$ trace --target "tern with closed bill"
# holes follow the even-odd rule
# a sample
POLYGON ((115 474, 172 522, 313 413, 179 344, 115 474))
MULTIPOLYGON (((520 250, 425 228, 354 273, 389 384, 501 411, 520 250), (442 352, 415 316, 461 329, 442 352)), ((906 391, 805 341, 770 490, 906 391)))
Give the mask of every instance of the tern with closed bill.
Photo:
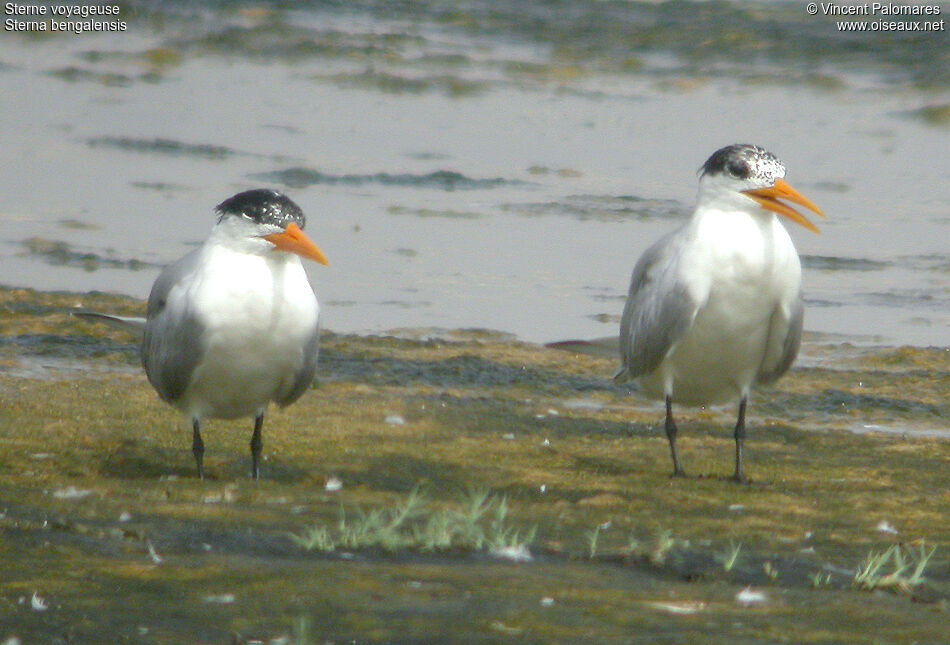
POLYGON ((192 450, 200 479, 204 477, 204 445, 200 431, 202 419, 254 417, 254 427, 250 443, 252 478, 259 478, 264 414, 270 401, 284 407, 294 402, 310 387, 316 370, 319 335, 319 305, 300 259, 305 258, 327 265, 325 254, 303 233, 306 218, 299 206, 282 193, 267 189, 254 189, 234 195, 217 206, 218 221, 205 243, 162 271, 151 289, 145 320, 86 313, 77 315, 143 328, 142 360, 148 379, 162 399, 181 411, 192 426, 192 450))

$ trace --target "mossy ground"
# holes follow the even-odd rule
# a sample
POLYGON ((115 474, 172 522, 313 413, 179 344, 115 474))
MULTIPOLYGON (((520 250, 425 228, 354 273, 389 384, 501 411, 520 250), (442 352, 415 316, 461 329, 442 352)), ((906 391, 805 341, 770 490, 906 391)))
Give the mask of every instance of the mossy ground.
POLYGON ((106 294, 57 294, 5 289, 0 298, 0 640, 16 635, 24 642, 220 643, 287 638, 284 642, 719 642, 936 643, 950 640, 950 427, 948 358, 945 349, 867 349, 811 343, 805 360, 774 388, 758 394, 751 407, 746 486, 726 481, 732 467, 731 410, 680 410, 681 456, 690 478, 672 479, 660 408, 610 384, 614 360, 555 351, 485 332, 462 332, 430 340, 326 334, 318 385, 294 405, 268 413, 262 481, 248 480, 251 421, 208 421, 205 432, 207 480, 195 479, 188 432, 172 409, 160 402, 139 368, 134 335, 69 317, 71 307, 141 315, 142 303, 106 294), (342 512, 385 507, 403 499, 417 486, 435 506, 455 504, 464 491, 479 487, 507 497, 510 524, 536 530, 530 563, 501 562, 480 551, 308 553, 289 537, 319 523, 334 523, 342 512), (852 573, 870 551, 920 539, 937 548, 922 585, 904 593, 862 591, 851 587, 852 573), (744 605, 735 596, 747 586, 765 593, 765 601, 744 605), (722 562, 733 545, 742 545, 734 567, 727 572, 722 562), (48 605, 42 612, 30 606, 34 592, 48 605), (343 482, 340 491, 325 490, 330 476, 343 482))

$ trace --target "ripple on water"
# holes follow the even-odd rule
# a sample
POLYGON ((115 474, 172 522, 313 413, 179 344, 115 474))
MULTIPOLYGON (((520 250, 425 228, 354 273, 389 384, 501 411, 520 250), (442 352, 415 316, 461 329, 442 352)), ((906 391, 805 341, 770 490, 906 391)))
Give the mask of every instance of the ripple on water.
POLYGON ((505 204, 501 207, 504 212, 525 216, 568 216, 583 221, 591 220, 607 222, 618 222, 632 220, 644 221, 657 219, 662 220, 683 218, 688 212, 689 208, 675 200, 653 199, 629 195, 618 195, 575 194, 560 198, 556 201, 528 203, 513 203, 505 204))
POLYGON ((315 185, 330 185, 361 186, 369 184, 376 184, 386 186, 402 186, 414 188, 433 188, 448 191, 494 188, 505 185, 515 185, 523 182, 501 178, 472 178, 455 171, 445 170, 438 170, 423 174, 381 172, 368 174, 331 174, 307 168, 295 167, 278 171, 255 173, 249 176, 257 180, 280 183, 291 188, 300 189, 315 185))
POLYGON ((91 272, 101 269, 126 269, 136 271, 162 266, 153 263, 133 258, 125 259, 104 256, 93 252, 86 252, 74 250, 72 246, 66 242, 38 237, 30 237, 21 243, 27 255, 39 258, 52 266, 66 266, 78 268, 91 272))
POLYGON ((802 255, 801 260, 804 268, 816 270, 835 271, 878 271, 887 269, 891 264, 890 262, 880 261, 870 259, 826 256, 810 255, 802 255))
POLYGON ((87 145, 94 148, 105 147, 130 152, 161 154, 175 156, 198 157, 211 160, 224 160, 240 153, 228 147, 219 145, 186 143, 178 140, 163 138, 154 138, 150 139, 129 137, 105 136, 87 138, 87 145))

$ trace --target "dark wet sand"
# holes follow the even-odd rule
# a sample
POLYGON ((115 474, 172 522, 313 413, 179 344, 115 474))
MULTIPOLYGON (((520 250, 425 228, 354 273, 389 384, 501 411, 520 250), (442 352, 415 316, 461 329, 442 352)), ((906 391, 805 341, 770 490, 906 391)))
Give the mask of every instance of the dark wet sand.
POLYGON ((1 289, 0 311, 0 643, 15 635, 22 643, 469 642, 941 643, 950 639, 950 440, 950 373, 946 349, 862 348, 810 339, 799 365, 774 388, 759 393, 751 406, 747 470, 754 482, 740 487, 725 479, 732 469, 731 409, 681 412, 681 453, 690 478, 672 480, 659 408, 609 383, 616 362, 523 344, 498 333, 459 331, 428 339, 326 334, 318 384, 292 408, 271 411, 265 430, 263 481, 248 481, 250 422, 210 421, 205 434, 208 481, 195 480, 188 434, 173 411, 159 401, 141 372, 133 336, 70 318, 73 306, 129 314, 142 313, 142 303, 116 296, 1 289), (529 536, 532 561, 516 563, 470 548, 308 551, 290 538, 320 524, 334 531, 343 513, 352 524, 374 511, 394 508, 418 487, 432 509, 455 509, 466 490, 483 489, 507 500, 507 526, 529 536), (935 551, 916 585, 890 563, 879 572, 874 592, 854 585, 854 573, 869 555, 899 542, 908 554, 935 551), (342 489, 327 491, 327 478, 339 479, 342 489))

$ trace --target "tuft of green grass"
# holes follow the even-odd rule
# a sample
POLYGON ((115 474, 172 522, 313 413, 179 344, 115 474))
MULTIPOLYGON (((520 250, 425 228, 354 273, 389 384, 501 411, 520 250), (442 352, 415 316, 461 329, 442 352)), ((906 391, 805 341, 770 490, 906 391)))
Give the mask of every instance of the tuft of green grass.
POLYGON ((808 577, 810 578, 812 589, 817 589, 831 585, 831 573, 821 571, 817 571, 808 577))
POLYGON ((452 509, 432 508, 416 486, 403 501, 391 507, 366 511, 359 508, 348 514, 342 506, 339 519, 335 525, 318 524, 299 534, 291 534, 291 539, 304 549, 329 553, 341 549, 353 550, 379 548, 388 551, 414 550, 426 552, 456 549, 475 551, 487 550, 495 555, 519 560, 530 559, 528 548, 535 536, 535 527, 525 531, 510 524, 507 518, 508 510, 507 497, 494 498, 485 490, 469 489, 452 509))
POLYGON ((300 616, 294 621, 292 642, 296 645, 311 645, 311 640, 310 636, 311 632, 311 620, 305 616, 300 616))
POLYGON ((716 559, 720 561, 725 572, 731 572, 738 560, 742 546, 741 543, 730 542, 730 548, 727 552, 719 554, 716 559))
POLYGON ((924 540, 920 540, 916 548, 912 545, 895 544, 882 552, 870 552, 856 572, 853 582, 854 587, 867 590, 883 589, 907 594, 915 587, 920 585, 925 581, 924 572, 928 563, 936 551, 936 546, 928 550, 924 540))
POLYGON ((507 497, 502 497, 492 505, 493 514, 485 540, 491 553, 497 556, 518 560, 526 560, 531 558, 528 547, 535 537, 536 527, 529 528, 523 538, 520 530, 507 524, 507 497))
POLYGON ((672 532, 668 530, 663 530, 657 535, 655 547, 650 551, 649 556, 650 561, 658 566, 664 564, 669 553, 677 545, 677 540, 672 537, 672 532))
POLYGON ((674 538, 670 530, 659 530, 652 539, 641 540, 631 536, 625 551, 625 555, 643 559, 658 567, 665 565, 668 557, 675 547, 689 547, 690 542, 686 540, 681 540, 674 538))
POLYGON ((593 560, 596 556, 597 547, 599 536, 602 526, 601 524, 597 524, 594 529, 586 533, 588 541, 588 553, 589 559, 593 560))

